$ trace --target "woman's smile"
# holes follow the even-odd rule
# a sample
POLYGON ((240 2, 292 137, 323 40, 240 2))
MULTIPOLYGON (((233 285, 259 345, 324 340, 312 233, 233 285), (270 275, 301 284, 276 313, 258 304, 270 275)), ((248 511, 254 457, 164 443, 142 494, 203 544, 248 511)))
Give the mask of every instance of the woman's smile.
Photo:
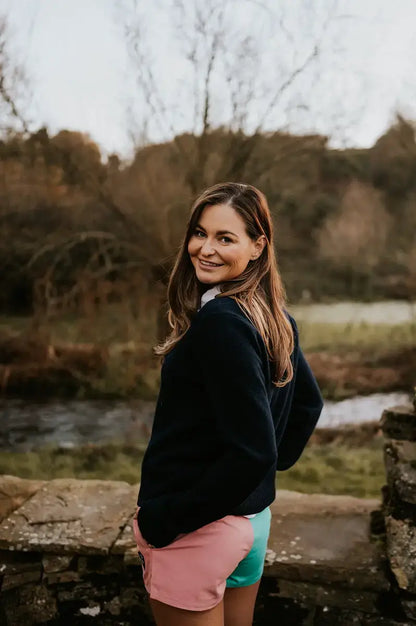
POLYGON ((204 260, 200 259, 198 259, 200 263, 201 266, 205 269, 214 269, 223 265, 224 264, 220 264, 204 260))

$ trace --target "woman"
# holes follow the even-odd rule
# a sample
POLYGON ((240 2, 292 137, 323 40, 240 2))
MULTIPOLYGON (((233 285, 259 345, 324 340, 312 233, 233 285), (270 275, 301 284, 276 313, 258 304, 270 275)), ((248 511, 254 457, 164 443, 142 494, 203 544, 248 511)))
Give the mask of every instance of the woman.
POLYGON ((265 195, 251 185, 224 183, 208 188, 194 203, 186 233, 170 278, 168 290, 170 335, 156 352, 164 356, 160 389, 151 437, 142 463, 142 478, 133 525, 146 587, 157 626, 247 626, 252 623, 255 600, 262 572, 270 524, 270 505, 275 497, 275 473, 293 465, 299 457, 316 424, 322 408, 322 399, 315 380, 298 345, 296 322, 285 310, 285 297, 275 258, 272 222, 265 195))

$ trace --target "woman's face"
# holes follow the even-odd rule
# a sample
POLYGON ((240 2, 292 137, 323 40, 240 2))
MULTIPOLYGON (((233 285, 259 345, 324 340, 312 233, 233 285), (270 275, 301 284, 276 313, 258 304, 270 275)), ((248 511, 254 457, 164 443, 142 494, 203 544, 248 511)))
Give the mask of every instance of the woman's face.
POLYGON ((260 236, 257 241, 253 241, 246 233, 245 223, 235 209, 228 205, 220 204, 205 207, 198 223, 188 242, 188 251, 198 279, 202 283, 213 285, 234 279, 240 275, 246 268, 249 261, 259 257, 264 247, 266 237, 260 236))

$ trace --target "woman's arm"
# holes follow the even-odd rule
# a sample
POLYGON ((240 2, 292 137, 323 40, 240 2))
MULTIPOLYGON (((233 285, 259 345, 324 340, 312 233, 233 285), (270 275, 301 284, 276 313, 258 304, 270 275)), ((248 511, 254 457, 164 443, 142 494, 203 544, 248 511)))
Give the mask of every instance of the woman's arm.
POLYGON ((300 348, 299 349, 298 360, 293 398, 286 425, 283 435, 278 446, 278 453, 277 470, 285 470, 294 465, 301 455, 315 427, 321 413, 323 406, 323 400, 316 380, 300 348))

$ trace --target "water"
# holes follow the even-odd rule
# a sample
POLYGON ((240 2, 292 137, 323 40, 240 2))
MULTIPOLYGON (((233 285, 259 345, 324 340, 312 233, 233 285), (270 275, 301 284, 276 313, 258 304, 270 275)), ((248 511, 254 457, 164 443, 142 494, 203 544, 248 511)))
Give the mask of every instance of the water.
MULTIPOLYGON (((73 447, 87 443, 97 444, 115 440, 131 444, 144 443, 149 438, 154 410, 154 403, 143 401, 80 401, 50 402, 42 404, 29 404, 23 401, 9 400, 0 402, 0 450, 27 451, 37 449, 50 444, 66 447, 73 447)), ((379 420, 384 408, 409 402, 408 393, 385 393, 353 398, 339 402, 327 401, 319 423, 320 427, 359 423, 379 420)))
POLYGON ((143 401, 52 401, 44 403, 30 403, 18 400, 5 400, 0 402, 0 449, 6 450, 25 451, 36 449, 49 444, 71 447, 90 443, 94 444, 117 440, 128 443, 142 443, 149 438, 154 411, 154 403, 143 401))
POLYGON ((408 404, 410 400, 409 394, 401 392, 394 393, 378 393, 365 396, 358 396, 338 402, 325 401, 325 405, 318 424, 321 427, 332 427, 341 426, 347 424, 358 424, 366 422, 378 421, 384 409, 399 405, 408 404))

